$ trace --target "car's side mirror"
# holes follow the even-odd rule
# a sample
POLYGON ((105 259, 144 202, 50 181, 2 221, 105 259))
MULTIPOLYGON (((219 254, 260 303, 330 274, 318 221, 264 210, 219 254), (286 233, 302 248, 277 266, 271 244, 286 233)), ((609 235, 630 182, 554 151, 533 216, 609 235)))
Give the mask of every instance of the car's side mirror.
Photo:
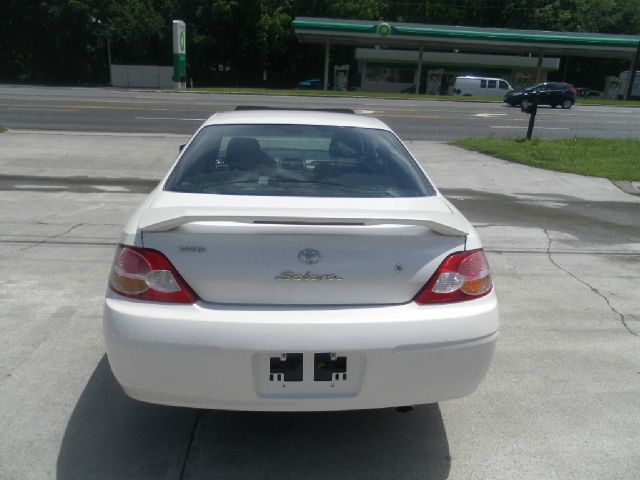
POLYGON ((180 146, 179 144, 178 151, 180 153, 182 152, 186 145, 187 144, 181 144, 180 146))

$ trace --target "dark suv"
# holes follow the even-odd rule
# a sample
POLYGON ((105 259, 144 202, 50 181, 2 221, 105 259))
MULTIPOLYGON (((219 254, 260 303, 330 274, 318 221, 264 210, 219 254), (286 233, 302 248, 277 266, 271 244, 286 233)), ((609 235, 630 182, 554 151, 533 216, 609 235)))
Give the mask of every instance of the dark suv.
POLYGON ((576 89, 571 85, 566 83, 552 82, 545 82, 524 89, 511 91, 506 94, 504 98, 505 102, 512 106, 527 106, 533 103, 535 98, 538 97, 538 105, 549 105, 554 108, 559 105, 568 110, 575 103, 576 93, 576 89))

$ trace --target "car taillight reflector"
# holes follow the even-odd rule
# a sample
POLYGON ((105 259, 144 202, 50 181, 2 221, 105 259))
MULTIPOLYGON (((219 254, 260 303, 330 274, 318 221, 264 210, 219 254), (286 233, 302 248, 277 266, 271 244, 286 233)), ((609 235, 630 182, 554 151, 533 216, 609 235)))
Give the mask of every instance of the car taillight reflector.
POLYGON ((116 251, 109 280, 109 286, 114 292, 127 297, 156 302, 179 303, 191 304, 196 302, 198 298, 166 257, 160 252, 149 249, 119 245, 116 251))
POLYGON ((478 298, 487 294, 491 291, 493 286, 488 263, 482 249, 478 249, 465 252, 454 253, 445 259, 427 283, 414 298, 415 302, 419 304, 444 303, 463 301, 478 298))

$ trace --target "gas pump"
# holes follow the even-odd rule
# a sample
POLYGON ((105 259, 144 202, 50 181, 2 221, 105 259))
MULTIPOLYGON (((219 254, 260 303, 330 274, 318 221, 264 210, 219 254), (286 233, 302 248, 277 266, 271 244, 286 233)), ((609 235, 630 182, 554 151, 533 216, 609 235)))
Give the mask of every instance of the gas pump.
POLYGON ((348 90, 349 65, 334 65, 334 90, 339 91, 344 91, 348 90))

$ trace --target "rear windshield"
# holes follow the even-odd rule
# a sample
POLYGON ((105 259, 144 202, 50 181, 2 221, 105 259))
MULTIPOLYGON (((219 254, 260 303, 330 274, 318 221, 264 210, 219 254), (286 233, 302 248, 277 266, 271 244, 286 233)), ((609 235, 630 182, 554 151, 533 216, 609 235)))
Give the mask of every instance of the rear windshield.
POLYGON ((169 177, 164 187, 166 191, 234 195, 297 196, 306 197, 414 197, 435 195, 434 190, 406 150, 393 134, 383 130, 343 127, 303 125, 214 125, 202 129, 190 144, 169 177))

